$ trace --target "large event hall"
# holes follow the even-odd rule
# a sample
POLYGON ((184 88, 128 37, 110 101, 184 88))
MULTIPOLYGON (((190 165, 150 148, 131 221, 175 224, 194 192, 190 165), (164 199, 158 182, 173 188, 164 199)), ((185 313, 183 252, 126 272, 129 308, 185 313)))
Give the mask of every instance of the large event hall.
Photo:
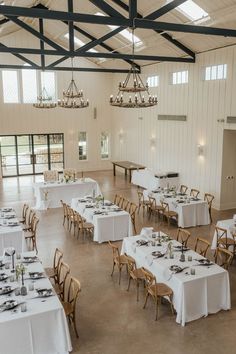
POLYGON ((236 345, 236 97, 236 0, 2 0, 0 4, 0 354, 234 354, 236 345))

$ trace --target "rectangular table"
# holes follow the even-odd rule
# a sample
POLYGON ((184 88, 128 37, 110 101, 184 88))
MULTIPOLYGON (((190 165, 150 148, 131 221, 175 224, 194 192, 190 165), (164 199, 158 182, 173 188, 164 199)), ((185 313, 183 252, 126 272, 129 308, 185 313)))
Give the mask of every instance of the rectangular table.
MULTIPOLYGON (((101 205, 97 208, 93 202, 89 199, 85 200, 84 198, 85 202, 81 202, 78 198, 73 198, 70 206, 88 221, 94 224, 94 236, 93 240, 99 243, 106 242, 110 240, 112 241, 121 240, 125 237, 132 236, 132 224, 131 219, 129 213, 123 210, 121 211, 113 211, 118 207, 114 205, 110 206, 103 206, 101 205), (100 211, 104 214, 94 215, 94 211, 100 211), (92 208, 86 208, 86 206, 95 206, 92 208)), ((111 204, 108 200, 103 204, 111 204)))
POLYGON ((10 247, 14 247, 17 253, 22 253, 25 249, 25 242, 24 235, 22 229, 22 227, 15 215, 15 211, 13 210, 9 210, 12 208, 1 208, 0 211, 0 255, 3 255, 4 249, 10 247), (8 210, 10 211, 5 211, 3 210, 8 210))
POLYGON ((141 169, 145 169, 145 166, 141 165, 128 161, 115 161, 117 162, 112 162, 113 166, 113 174, 115 177, 116 173, 116 166, 121 168, 125 170, 125 176, 127 176, 127 171, 129 171, 129 182, 131 182, 132 175, 132 171, 134 170, 141 169))
POLYGON ((76 182, 71 181, 67 183, 63 182, 58 182, 46 183, 42 182, 33 184, 36 200, 36 204, 35 209, 40 210, 44 210, 50 208, 56 208, 61 206, 60 199, 69 204, 72 198, 77 197, 83 197, 87 195, 92 195, 96 196, 102 193, 101 192, 98 183, 94 180, 90 178, 84 178, 83 180, 79 179, 75 181, 76 182))
MULTIPOLYGON (((227 237, 232 239, 233 238, 232 231, 235 235, 236 233, 236 228, 235 221, 232 219, 229 219, 225 220, 221 220, 217 222, 216 226, 227 230, 227 237)), ((212 241, 211 249, 213 249, 213 250, 217 248, 217 235, 215 231, 212 241)), ((231 250, 231 248, 228 249, 231 250)))
MULTIPOLYGON (((151 254, 154 251, 166 252, 167 246, 167 242, 163 242, 161 246, 137 246, 136 241, 140 239, 148 240, 149 238, 142 236, 134 236, 129 238, 124 238, 122 246, 122 254, 126 253, 134 258, 138 267, 144 267, 151 271, 156 276, 157 282, 162 282, 168 285, 173 291, 173 301, 174 307, 177 313, 176 322, 185 325, 186 323, 217 312, 221 310, 229 310, 231 306, 229 277, 227 271, 215 264, 209 267, 199 266, 196 260, 204 258, 192 250, 185 252, 185 257, 192 256, 192 261, 179 262, 180 252, 174 252, 174 259, 162 257, 155 260, 151 254), (176 274, 172 274, 168 268, 172 265, 177 265, 181 267, 189 267, 181 273, 176 274), (195 269, 196 275, 190 275, 190 267, 195 269)), ((174 245, 181 245, 176 241, 172 241, 174 245)))
MULTIPOLYGON (((16 307, 16 312, 8 311, 0 312, 0 352, 6 354, 65 354, 72 350, 70 336, 67 322, 63 308, 57 296, 53 296, 46 298, 37 298, 36 290, 28 292, 27 296, 16 296, 13 292, 10 298, 6 295, 0 296, 0 305, 5 301, 11 299, 18 301, 20 303, 25 302, 27 307, 27 312, 21 312, 20 306, 16 307)), ((27 264, 27 274, 25 274, 25 285, 28 286, 33 281, 28 279, 29 277, 28 272, 43 272, 43 268, 41 262, 27 264)), ((34 284, 35 288, 53 288, 47 277, 42 279, 35 280, 34 284)), ((21 282, 16 282, 0 283, 0 286, 7 285, 17 288, 21 282)), ((10 270, 4 270, 4 273, 11 275, 10 270)), ((23 254, 26 255, 32 255, 32 252, 23 254)))
POLYGON ((185 199, 183 197, 179 196, 174 197, 174 196, 170 194, 167 196, 161 192, 156 193, 151 191, 145 190, 143 193, 146 200, 149 195, 155 198, 158 205, 160 205, 162 199, 165 203, 168 203, 170 211, 174 211, 178 213, 178 227, 184 228, 210 224, 210 220, 209 211, 208 205, 206 201, 200 199, 198 200, 193 200, 193 198, 188 197, 189 202, 185 199))

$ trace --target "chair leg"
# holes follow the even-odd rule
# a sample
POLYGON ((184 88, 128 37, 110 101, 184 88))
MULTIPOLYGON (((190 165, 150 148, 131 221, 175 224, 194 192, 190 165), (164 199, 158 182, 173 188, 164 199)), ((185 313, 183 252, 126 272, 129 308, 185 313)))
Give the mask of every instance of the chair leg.
POLYGON ((130 288, 131 279, 132 279, 130 275, 129 278, 128 285, 127 290, 128 292, 130 288))
POLYGON ((158 315, 159 305, 159 301, 158 297, 154 300, 156 300, 155 303, 156 303, 156 307, 155 312, 156 312, 155 321, 157 321, 158 315))
POLYGON ((79 338, 79 337, 76 325, 76 321, 75 314, 73 314, 73 320, 72 318, 75 333, 77 338, 79 338))
POLYGON ((121 276, 121 272, 122 268, 120 266, 119 269, 119 284, 120 286, 121 276))
POLYGON ((149 294, 147 291, 144 304, 143 309, 146 307, 147 302, 149 295, 149 294))
POLYGON ((172 300, 172 296, 169 296, 169 300, 171 308, 171 311, 174 316, 174 309, 172 300))
POLYGON ((137 279, 136 281, 137 285, 136 283, 137 297, 137 303, 139 300, 139 280, 137 279))

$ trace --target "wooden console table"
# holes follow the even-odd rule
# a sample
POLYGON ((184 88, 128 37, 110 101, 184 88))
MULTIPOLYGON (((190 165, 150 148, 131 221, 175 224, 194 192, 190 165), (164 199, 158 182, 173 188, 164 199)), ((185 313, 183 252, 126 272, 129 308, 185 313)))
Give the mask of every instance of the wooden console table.
POLYGON ((113 174, 115 177, 116 173, 116 166, 117 166, 124 169, 125 171, 125 176, 127 176, 127 171, 129 171, 129 180, 131 183, 132 171, 134 170, 141 169, 145 169, 145 166, 140 165, 129 161, 115 161, 117 162, 112 162, 113 166, 113 174))

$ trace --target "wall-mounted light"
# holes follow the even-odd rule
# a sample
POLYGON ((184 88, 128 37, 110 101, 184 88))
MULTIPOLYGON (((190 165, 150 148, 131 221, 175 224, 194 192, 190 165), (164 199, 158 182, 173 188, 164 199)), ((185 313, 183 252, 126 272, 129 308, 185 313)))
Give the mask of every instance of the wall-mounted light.
POLYGON ((197 147, 197 152, 199 157, 203 157, 204 155, 204 145, 202 144, 198 144, 197 147))
POLYGON ((152 150, 156 148, 156 137, 155 136, 151 136, 150 141, 150 146, 152 150))
POLYGON ((123 130, 119 130, 121 131, 118 133, 118 136, 120 144, 123 144, 124 142, 124 137, 125 135, 123 130))

